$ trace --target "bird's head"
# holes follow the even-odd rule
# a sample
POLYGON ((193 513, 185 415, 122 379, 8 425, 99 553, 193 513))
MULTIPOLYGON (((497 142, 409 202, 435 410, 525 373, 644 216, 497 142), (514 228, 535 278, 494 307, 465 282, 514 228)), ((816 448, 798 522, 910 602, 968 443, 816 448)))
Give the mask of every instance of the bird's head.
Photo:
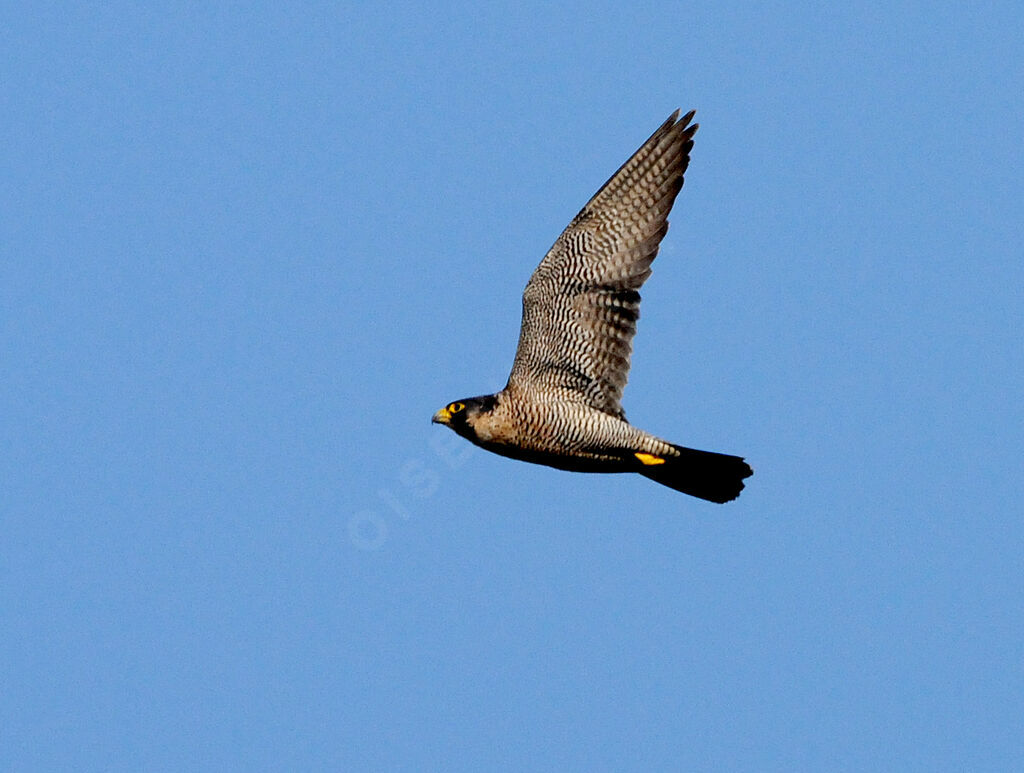
POLYGON ((497 401, 494 395, 460 399, 450 403, 433 415, 432 422, 446 425, 458 434, 473 440, 477 437, 475 426, 478 419, 492 411, 497 401))

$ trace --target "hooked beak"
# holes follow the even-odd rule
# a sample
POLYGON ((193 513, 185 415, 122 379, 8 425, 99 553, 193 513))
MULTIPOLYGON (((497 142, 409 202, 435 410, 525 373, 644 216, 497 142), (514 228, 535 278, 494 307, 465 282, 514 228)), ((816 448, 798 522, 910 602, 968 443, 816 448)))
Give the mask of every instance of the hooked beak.
POLYGON ((432 418, 432 423, 437 423, 446 425, 450 425, 451 414, 447 407, 436 412, 432 418))

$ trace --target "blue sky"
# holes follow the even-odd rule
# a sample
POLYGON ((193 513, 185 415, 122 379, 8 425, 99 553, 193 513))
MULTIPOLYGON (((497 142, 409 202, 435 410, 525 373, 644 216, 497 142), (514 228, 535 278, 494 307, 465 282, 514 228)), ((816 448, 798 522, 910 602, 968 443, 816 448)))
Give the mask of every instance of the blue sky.
POLYGON ((1024 509, 1021 505, 1024 372, 1023 18, 1014 3, 690 4, 231 4, 6 6, 0 21, 0 348, 0 509, 0 768, 7 770, 1008 770, 1024 764, 1024 509), (448 401, 501 388, 517 342, 521 287, 570 217, 673 108, 696 108, 702 129, 645 298, 625 406, 631 421, 676 443, 746 456, 757 471, 737 503, 712 506, 635 476, 580 476, 490 456, 428 421, 448 401))

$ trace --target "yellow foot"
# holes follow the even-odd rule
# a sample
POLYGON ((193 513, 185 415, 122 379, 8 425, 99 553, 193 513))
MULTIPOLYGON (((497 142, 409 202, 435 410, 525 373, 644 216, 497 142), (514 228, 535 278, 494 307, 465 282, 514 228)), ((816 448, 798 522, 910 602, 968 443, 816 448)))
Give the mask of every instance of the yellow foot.
POLYGON ((645 465, 657 465, 665 463, 665 459, 657 456, 645 453, 638 453, 640 452, 634 454, 636 458, 640 460, 645 465))

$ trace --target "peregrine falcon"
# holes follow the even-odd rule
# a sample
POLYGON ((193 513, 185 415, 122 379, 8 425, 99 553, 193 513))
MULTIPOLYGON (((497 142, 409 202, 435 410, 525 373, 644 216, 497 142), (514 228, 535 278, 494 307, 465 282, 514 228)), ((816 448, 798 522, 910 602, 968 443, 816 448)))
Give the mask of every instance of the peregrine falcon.
POLYGON ((627 379, 640 302, 639 289, 651 273, 651 264, 668 229, 667 217, 682 186, 696 129, 692 111, 680 119, 677 109, 615 173, 573 219, 537 267, 524 289, 521 334, 507 386, 496 394, 462 399, 448 404, 433 416, 433 422, 445 425, 478 446, 504 456, 566 470, 584 472, 635 472, 673 489, 711 502, 722 503, 736 499, 752 471, 743 458, 677 446, 630 425, 619 402, 627 379))

